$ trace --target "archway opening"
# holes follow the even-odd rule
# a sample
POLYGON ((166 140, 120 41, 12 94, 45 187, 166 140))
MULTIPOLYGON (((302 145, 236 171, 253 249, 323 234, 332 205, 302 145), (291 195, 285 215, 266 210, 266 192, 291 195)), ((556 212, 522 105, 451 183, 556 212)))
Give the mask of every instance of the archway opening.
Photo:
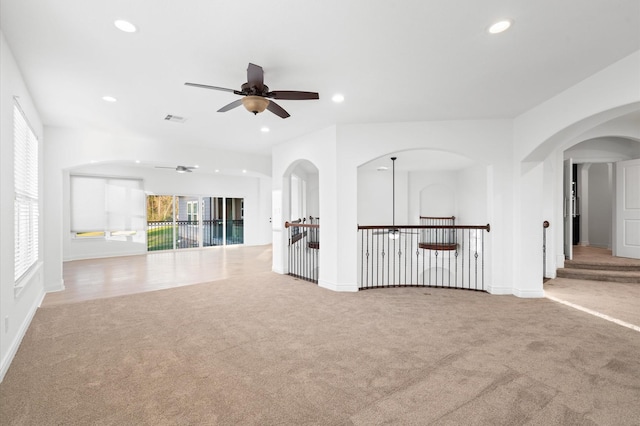
POLYGON ((298 160, 290 165, 283 177, 283 194, 282 207, 283 215, 286 220, 285 226, 288 231, 284 233, 286 240, 283 248, 284 270, 289 274, 308 281, 317 283, 319 279, 320 220, 319 185, 319 170, 314 164, 307 160, 298 160))

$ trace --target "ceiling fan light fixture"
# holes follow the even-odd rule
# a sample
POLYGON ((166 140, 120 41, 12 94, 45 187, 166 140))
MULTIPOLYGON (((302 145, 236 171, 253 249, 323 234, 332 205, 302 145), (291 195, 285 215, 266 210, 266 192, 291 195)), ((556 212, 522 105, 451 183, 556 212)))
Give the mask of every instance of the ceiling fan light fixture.
POLYGON ((269 104, 269 100, 261 96, 257 96, 249 95, 251 96, 246 96, 242 98, 242 103, 247 110, 255 115, 262 112, 267 108, 269 104))

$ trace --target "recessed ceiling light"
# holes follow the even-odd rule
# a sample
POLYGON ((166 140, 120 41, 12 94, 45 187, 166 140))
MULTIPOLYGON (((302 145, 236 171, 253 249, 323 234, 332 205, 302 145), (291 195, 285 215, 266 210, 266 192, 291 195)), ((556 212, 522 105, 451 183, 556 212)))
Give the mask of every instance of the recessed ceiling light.
POLYGON ((214 169, 216 170, 213 172, 218 173, 221 171, 219 169, 214 169))
POLYGON ((243 168, 242 173, 247 173, 247 171, 248 170, 244 169, 243 168))
POLYGON ((344 101, 344 97, 343 95, 338 93, 338 94, 333 95, 332 100, 332 101, 336 103, 340 103, 344 101))
POLYGON ((135 163, 138 164, 140 163, 140 160, 135 160, 135 163))
POLYGON ((389 168, 385 166, 381 166, 377 168, 377 171, 387 171, 388 169, 389 168))
POLYGON ((125 20, 116 20, 115 22, 114 20, 114 25, 120 30, 124 32, 131 33, 133 33, 137 31, 137 30, 136 26, 129 22, 125 20))
POLYGON ((266 127, 263 127, 261 128, 261 132, 266 133, 267 133, 271 130, 269 128, 265 126, 266 127))
POLYGON ((497 34, 505 31, 510 28, 513 22, 512 20, 502 20, 500 21, 495 23, 489 27, 488 31, 492 34, 497 34))
POLYGON ((117 99, 111 96, 103 96, 102 99, 107 102, 111 102, 112 103, 117 101, 117 99))

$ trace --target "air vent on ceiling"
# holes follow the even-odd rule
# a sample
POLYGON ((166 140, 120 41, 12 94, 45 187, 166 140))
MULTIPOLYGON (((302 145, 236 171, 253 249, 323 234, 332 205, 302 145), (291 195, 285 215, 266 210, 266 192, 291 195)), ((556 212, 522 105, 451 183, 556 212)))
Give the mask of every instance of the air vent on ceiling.
POLYGON ((186 118, 174 115, 169 114, 164 118, 167 122, 168 121, 179 123, 184 123, 186 120, 186 118))

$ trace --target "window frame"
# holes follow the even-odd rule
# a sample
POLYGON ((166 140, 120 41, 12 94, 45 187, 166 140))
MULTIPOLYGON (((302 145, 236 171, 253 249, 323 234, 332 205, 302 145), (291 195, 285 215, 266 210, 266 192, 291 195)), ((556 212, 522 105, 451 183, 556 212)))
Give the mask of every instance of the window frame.
POLYGON ((40 234, 39 229, 40 213, 40 199, 39 140, 20 105, 16 101, 13 108, 14 180, 14 288, 21 288, 28 282, 30 274, 40 261, 40 234))

